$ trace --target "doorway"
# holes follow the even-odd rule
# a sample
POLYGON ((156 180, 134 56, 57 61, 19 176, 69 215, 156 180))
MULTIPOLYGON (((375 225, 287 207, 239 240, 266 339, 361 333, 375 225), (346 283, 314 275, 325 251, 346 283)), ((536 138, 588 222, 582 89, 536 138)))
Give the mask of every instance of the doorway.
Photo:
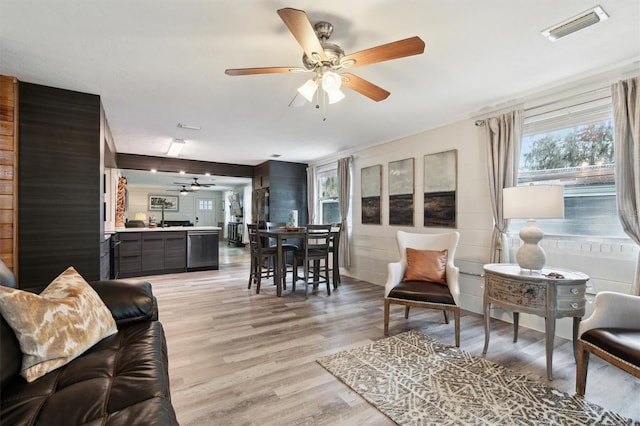
POLYGON ((196 197, 195 200, 195 226, 215 226, 217 222, 216 219, 216 199, 212 198, 196 197))

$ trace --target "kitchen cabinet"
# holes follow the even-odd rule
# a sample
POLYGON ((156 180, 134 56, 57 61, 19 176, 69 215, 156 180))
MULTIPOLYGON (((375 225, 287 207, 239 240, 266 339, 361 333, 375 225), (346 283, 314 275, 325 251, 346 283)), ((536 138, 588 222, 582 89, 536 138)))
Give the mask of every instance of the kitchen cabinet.
POLYGON ((111 244, 111 240, 109 236, 103 240, 101 244, 100 261, 100 280, 108 280, 110 277, 110 264, 111 244))
POLYGON ((187 231, 148 230, 139 232, 119 232, 116 237, 119 242, 118 259, 114 264, 118 265, 118 278, 124 278, 145 275, 185 272, 187 268, 187 231))
POLYGON ((120 241, 117 257, 118 255, 117 264, 118 270, 116 276, 119 278, 124 278, 136 276, 140 276, 142 272, 142 255, 141 232, 135 232, 133 233, 119 233, 117 237, 120 241))

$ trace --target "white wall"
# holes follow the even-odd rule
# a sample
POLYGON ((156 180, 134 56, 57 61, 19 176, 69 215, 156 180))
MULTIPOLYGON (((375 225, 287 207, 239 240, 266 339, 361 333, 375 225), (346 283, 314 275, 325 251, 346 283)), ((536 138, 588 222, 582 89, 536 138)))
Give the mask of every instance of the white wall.
MULTIPOLYGON (((353 197, 351 222, 353 226, 350 243, 351 257, 351 268, 342 272, 359 279, 382 285, 386 282, 387 263, 400 259, 394 236, 397 230, 426 233, 446 231, 442 228, 424 228, 423 223, 423 155, 456 149, 458 153, 457 229, 460 233, 460 241, 455 262, 464 273, 460 275, 461 297, 461 308, 478 313, 482 313, 483 278, 479 276, 483 265, 489 261, 489 246, 493 224, 488 188, 486 152, 484 142, 484 128, 474 126, 475 119, 467 119, 455 123, 373 147, 348 153, 354 156, 353 197), (415 222, 413 227, 388 226, 388 162, 406 158, 415 158, 415 222), (378 164, 383 166, 382 193, 382 225, 361 225, 361 213, 360 177, 362 168, 378 164)), ((628 239, 571 238, 546 236, 542 243, 549 257, 546 264, 584 272, 591 277, 589 285, 593 291, 609 290, 629 293, 634 278, 638 247, 628 239)), ((544 331, 544 319, 532 315, 522 314, 520 325, 544 331)), ((571 319, 565 318, 557 321, 557 336, 571 338, 571 319)), ((492 315, 511 322, 511 313, 496 309, 492 315)), ((511 238, 510 248, 515 251, 520 243, 518 236, 514 234, 511 238)), ((345 155, 340 155, 311 165, 318 166, 345 155)), ((592 312, 593 306, 588 302, 586 316, 592 312)))
MULTIPOLYGON (((148 216, 155 216, 158 225, 161 219, 161 211, 148 211, 148 195, 156 195, 179 196, 179 210, 176 212, 165 211, 165 220, 175 221, 182 220, 187 220, 195 224, 195 193, 190 193, 186 195, 181 195, 176 191, 169 192, 157 187, 148 186, 136 186, 128 185, 128 205, 125 211, 125 217, 130 220, 134 219, 136 213, 142 212, 148 216)), ((214 224, 224 221, 223 201, 222 192, 216 191, 206 191, 206 196, 215 199, 216 206, 214 224)))

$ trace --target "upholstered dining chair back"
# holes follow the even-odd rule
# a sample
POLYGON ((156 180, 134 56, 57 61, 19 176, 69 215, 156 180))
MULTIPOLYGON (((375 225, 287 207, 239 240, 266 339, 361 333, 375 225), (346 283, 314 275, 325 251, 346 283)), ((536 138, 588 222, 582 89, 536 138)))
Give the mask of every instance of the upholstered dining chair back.
POLYGON ((443 233, 432 234, 410 233, 402 231, 397 231, 396 238, 400 256, 400 261, 388 263, 388 275, 385 287, 384 310, 384 334, 388 336, 390 305, 397 304, 405 306, 405 319, 408 319, 410 307, 419 307, 443 310, 445 323, 449 323, 448 312, 452 312, 454 316, 454 329, 456 346, 460 346, 460 310, 458 303, 460 291, 458 281, 459 269, 453 264, 459 239, 459 233, 455 231, 443 233))

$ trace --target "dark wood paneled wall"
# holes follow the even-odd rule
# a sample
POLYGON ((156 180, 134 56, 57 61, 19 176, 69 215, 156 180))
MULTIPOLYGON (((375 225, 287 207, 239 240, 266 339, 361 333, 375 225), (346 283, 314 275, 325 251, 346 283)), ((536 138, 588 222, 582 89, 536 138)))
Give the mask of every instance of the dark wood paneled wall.
POLYGON ((298 210, 298 225, 306 225, 308 221, 307 198, 307 179, 306 170, 308 166, 307 164, 285 162, 272 160, 267 163, 269 165, 262 164, 256 167, 256 171, 261 175, 254 177, 254 186, 255 188, 257 178, 262 178, 263 186, 268 183, 269 193, 269 221, 274 222, 287 222, 289 211, 294 210, 298 210))
POLYGON ((101 218, 102 205, 100 201, 102 176, 101 155, 104 145, 101 124, 100 96, 20 82, 19 87, 19 136, 19 261, 20 287, 27 289, 46 285, 68 266, 74 266, 86 280, 97 280, 100 276, 100 246, 103 230, 101 218))
POLYGON ((16 208, 17 200, 17 148, 18 112, 17 108, 18 98, 18 82, 14 77, 6 76, 0 76, 0 258, 17 276, 17 212, 16 208))
POLYGON ((189 174, 201 174, 210 173, 211 175, 241 177, 253 177, 254 173, 254 166, 246 165, 223 163, 189 160, 175 158, 157 157, 133 154, 117 153, 117 167, 121 169, 142 170, 149 170, 154 169, 158 171, 169 172, 178 172, 182 170, 189 174))

